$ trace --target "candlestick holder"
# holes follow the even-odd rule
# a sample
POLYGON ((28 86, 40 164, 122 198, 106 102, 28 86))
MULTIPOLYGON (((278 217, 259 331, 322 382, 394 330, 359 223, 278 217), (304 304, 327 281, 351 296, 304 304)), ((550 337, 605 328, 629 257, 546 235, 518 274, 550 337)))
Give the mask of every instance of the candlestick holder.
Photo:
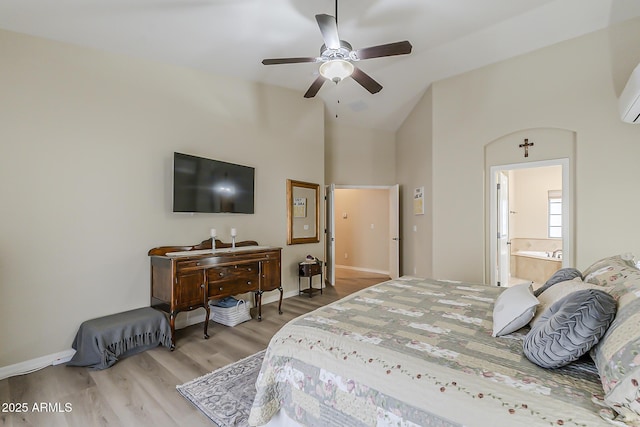
POLYGON ((232 241, 232 249, 235 249, 236 245, 235 240, 236 242, 237 231, 235 228, 231 228, 231 232, 230 233, 232 241))
POLYGON ((217 233, 216 229, 211 229, 210 231, 212 248, 210 252, 215 253, 216 247, 216 243, 217 233))

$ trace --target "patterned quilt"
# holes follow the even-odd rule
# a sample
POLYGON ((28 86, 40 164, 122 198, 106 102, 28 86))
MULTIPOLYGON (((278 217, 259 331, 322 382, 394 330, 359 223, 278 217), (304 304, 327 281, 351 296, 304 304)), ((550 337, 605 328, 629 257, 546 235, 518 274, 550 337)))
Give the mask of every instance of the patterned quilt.
POLYGON ((546 370, 528 361, 522 351, 523 330, 504 337, 492 338, 492 314, 494 299, 505 289, 491 286, 439 281, 407 277, 381 283, 295 319, 280 330, 271 341, 256 385, 257 393, 249 419, 250 425, 264 425, 279 409, 303 425, 330 426, 577 426, 590 427, 609 424, 599 417, 598 408, 591 402, 592 394, 602 394, 602 386, 591 360, 578 361, 562 369, 546 370))

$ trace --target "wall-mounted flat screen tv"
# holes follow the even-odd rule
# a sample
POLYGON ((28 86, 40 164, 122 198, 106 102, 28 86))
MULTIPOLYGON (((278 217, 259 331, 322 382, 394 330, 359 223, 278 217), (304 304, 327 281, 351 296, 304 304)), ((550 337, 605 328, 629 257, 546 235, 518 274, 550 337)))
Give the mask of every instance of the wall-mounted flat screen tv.
POLYGON ((173 212, 222 213, 237 213, 254 214, 254 185, 255 169, 251 167, 189 155, 175 152, 174 157, 173 168, 173 212))

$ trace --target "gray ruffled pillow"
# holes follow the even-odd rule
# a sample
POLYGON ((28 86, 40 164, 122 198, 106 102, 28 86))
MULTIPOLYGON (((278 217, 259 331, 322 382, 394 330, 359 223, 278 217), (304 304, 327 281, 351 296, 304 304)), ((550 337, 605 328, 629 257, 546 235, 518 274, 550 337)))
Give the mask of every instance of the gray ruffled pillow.
POLYGON ((604 335, 615 316, 617 309, 616 300, 606 292, 595 289, 585 289, 570 294, 559 300, 546 310, 524 339, 523 348, 525 356, 534 363, 544 368, 557 368, 576 360, 589 351, 600 339, 604 335))
POLYGON ((550 287, 557 283, 569 280, 573 280, 574 278, 583 277, 580 271, 574 268, 561 268, 554 273, 546 282, 542 287, 534 291, 534 296, 538 297, 540 294, 550 287))

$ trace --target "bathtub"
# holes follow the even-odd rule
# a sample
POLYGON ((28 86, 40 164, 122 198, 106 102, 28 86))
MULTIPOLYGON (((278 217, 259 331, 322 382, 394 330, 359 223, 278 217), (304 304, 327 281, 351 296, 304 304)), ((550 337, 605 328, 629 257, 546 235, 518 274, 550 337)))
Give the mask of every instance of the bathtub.
POLYGON ((517 278, 529 280, 539 284, 544 284, 556 271, 562 267, 562 258, 552 256, 553 252, 522 250, 511 253, 511 261, 515 267, 513 272, 517 278))
POLYGON ((561 252, 554 257, 553 252, 549 251, 537 251, 523 250, 519 250, 512 254, 515 256, 523 256, 535 258, 549 259, 547 258, 556 259, 561 259, 561 252))

